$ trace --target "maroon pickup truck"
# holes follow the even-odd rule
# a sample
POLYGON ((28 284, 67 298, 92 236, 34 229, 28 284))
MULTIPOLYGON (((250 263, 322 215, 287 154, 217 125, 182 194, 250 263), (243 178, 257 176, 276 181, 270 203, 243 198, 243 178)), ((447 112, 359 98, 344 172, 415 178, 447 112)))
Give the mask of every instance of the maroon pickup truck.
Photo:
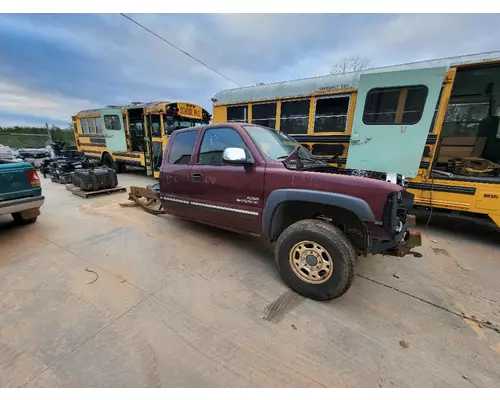
POLYGON ((357 255, 378 254, 401 256, 409 254, 420 255, 410 249, 421 244, 420 233, 406 229, 411 220, 407 211, 413 207, 413 196, 400 185, 380 180, 349 175, 350 171, 332 167, 326 162, 316 159, 292 137, 276 130, 256 125, 237 123, 225 123, 182 129, 173 133, 168 143, 160 171, 160 196, 162 204, 167 213, 232 231, 260 235, 275 243, 275 259, 282 278, 294 290, 309 298, 323 301, 339 297, 349 289, 355 275, 357 255))

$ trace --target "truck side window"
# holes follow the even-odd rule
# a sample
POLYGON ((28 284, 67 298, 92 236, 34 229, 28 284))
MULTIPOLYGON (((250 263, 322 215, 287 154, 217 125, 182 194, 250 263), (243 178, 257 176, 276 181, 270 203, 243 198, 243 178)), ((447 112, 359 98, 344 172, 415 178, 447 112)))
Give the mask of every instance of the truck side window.
POLYGON ((225 149, 231 147, 243 148, 248 152, 247 147, 240 135, 237 131, 231 128, 213 128, 206 131, 203 137, 201 145, 198 163, 200 165, 211 165, 218 166, 227 165, 223 163, 222 156, 225 149))
POLYGON ((188 131, 179 133, 175 135, 173 143, 170 150, 168 159, 168 163, 173 164, 189 164, 190 162, 198 132, 199 131, 188 131))

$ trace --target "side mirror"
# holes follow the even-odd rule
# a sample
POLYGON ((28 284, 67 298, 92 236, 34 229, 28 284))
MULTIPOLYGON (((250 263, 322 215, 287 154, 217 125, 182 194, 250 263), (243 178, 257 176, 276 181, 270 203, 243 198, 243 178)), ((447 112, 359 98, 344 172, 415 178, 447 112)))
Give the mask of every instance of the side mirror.
POLYGON ((246 154, 245 150, 241 148, 226 148, 223 153, 223 162, 228 164, 237 165, 252 165, 254 160, 249 159, 246 154))

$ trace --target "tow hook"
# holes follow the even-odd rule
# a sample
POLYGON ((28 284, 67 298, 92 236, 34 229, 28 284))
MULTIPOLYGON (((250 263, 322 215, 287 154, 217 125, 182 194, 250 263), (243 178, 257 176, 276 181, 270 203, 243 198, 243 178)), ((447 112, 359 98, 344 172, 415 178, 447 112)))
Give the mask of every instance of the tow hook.
POLYGON ((410 254, 418 258, 422 258, 422 254, 411 249, 421 246, 421 236, 420 232, 410 229, 406 232, 404 241, 400 243, 398 247, 393 249, 385 254, 399 257, 403 257, 410 254))

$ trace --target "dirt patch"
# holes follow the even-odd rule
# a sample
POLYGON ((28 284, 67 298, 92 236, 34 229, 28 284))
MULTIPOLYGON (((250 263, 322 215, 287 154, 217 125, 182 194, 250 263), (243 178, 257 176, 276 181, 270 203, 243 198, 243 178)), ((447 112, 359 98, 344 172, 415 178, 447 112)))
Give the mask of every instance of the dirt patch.
POLYGON ((278 323, 294 308, 303 302, 305 298, 294 292, 290 290, 281 295, 274 301, 265 307, 264 314, 262 318, 267 321, 274 323, 278 323))
POLYGON ((452 259, 455 265, 465 271, 469 271, 470 270, 466 268, 459 264, 451 255, 447 250, 440 248, 435 248, 431 246, 431 248, 436 255, 443 255, 452 259))
POLYGON ((448 257, 452 257, 451 256, 447 250, 441 248, 437 248, 431 247, 433 250, 435 254, 440 255, 444 255, 448 257))

